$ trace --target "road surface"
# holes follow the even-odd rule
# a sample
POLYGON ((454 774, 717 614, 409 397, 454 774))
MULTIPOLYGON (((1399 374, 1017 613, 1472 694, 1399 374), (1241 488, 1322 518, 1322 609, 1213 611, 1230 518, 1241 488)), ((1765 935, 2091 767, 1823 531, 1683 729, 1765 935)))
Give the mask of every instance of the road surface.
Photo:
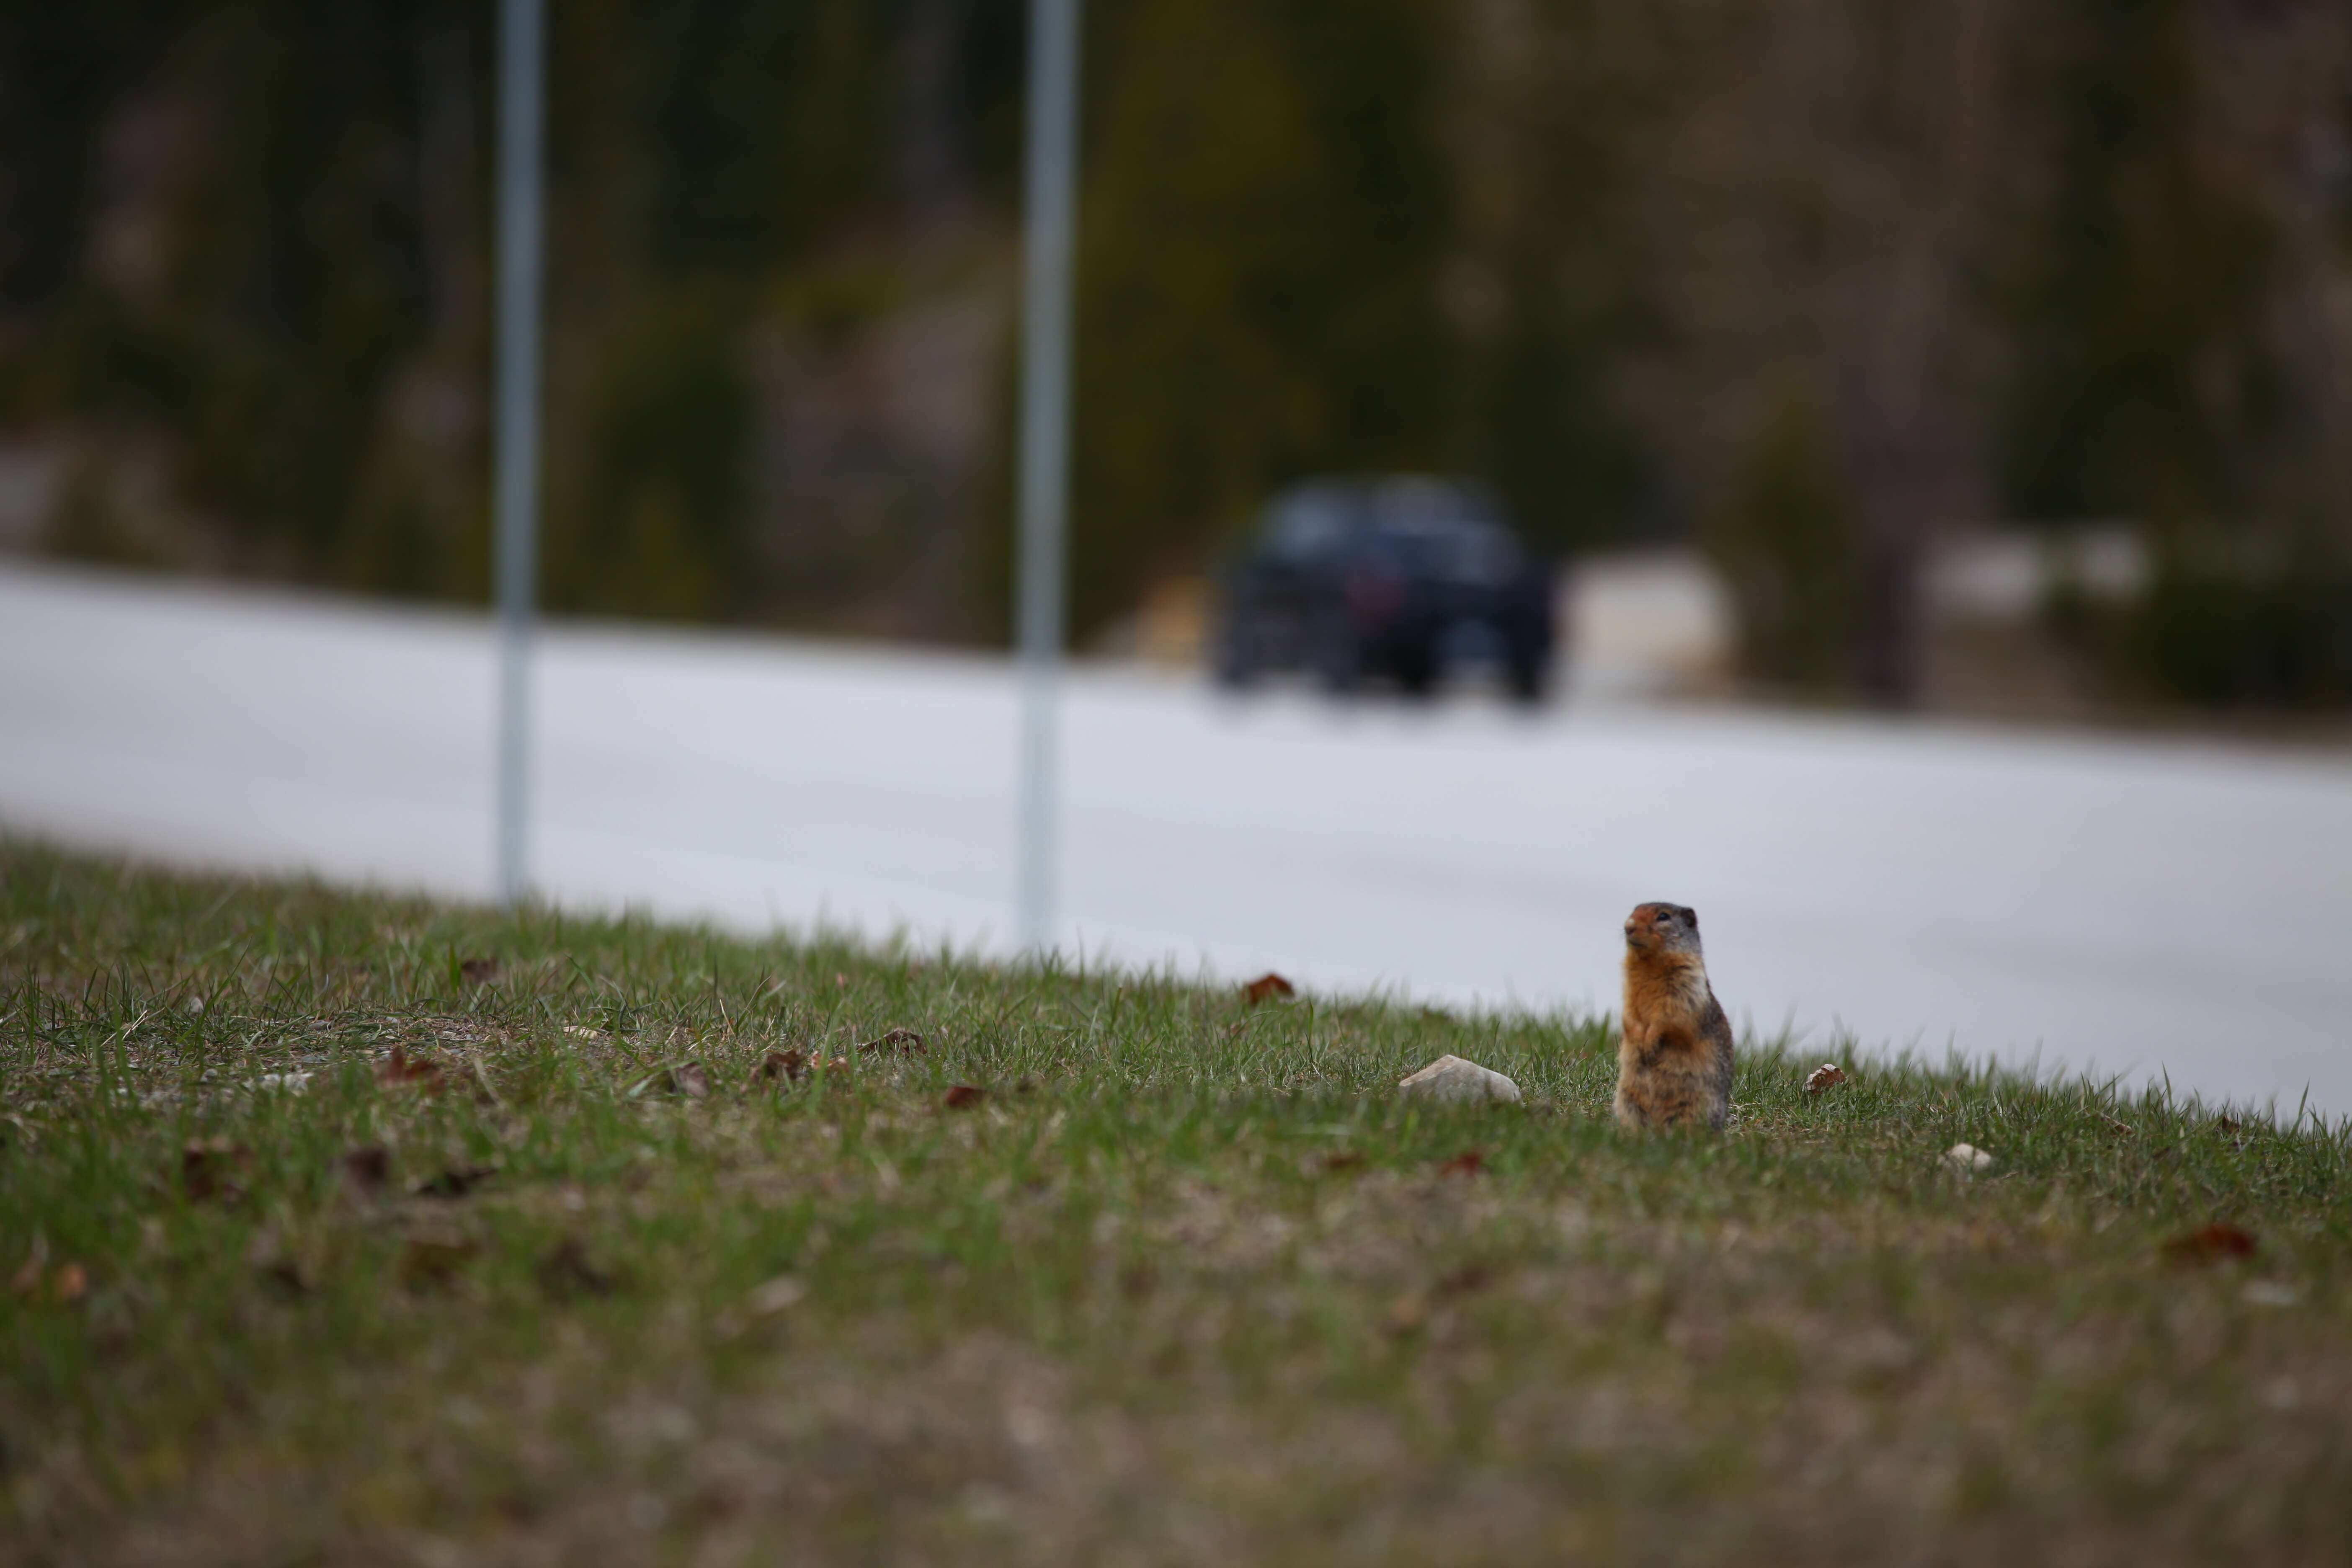
MULTIPOLYGON (((1486 702, 1333 709, 1299 693, 1233 704, 1184 679, 1125 670, 1082 670, 1067 686, 1061 942, 1089 959, 1237 976, 1272 966, 1315 988, 1528 1007, 1612 1005, 1622 917, 1637 900, 1665 898, 1699 910, 1717 990, 1735 1017, 1769 1035, 1793 1023, 1815 1056, 1909 1048, 2149 1078, 2219 1100, 2352 1113, 2352 756, 2166 741, 2074 737, 1968 726, 1572 703, 1530 718, 1486 702)), ((488 890, 491 646, 484 620, 14 565, 0 568, 0 829, 205 866, 284 869, 477 898, 488 890)), ((546 637, 539 671, 536 885, 568 907, 631 907, 751 929, 814 924, 1000 952, 1011 935, 1013 686, 995 658, 840 648, 764 637, 567 626, 546 637)))

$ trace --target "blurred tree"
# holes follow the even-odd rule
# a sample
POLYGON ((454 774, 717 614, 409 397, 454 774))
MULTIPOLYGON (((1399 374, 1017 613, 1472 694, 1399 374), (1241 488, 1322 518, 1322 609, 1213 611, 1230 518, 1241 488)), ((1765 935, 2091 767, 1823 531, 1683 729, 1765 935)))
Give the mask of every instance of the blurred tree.
POLYGON ((1738 614, 1741 661, 1748 673, 1778 686, 1818 693, 1838 693, 1851 677, 1850 654, 1859 594, 1853 509, 1838 468, 1830 425, 1811 381, 1791 374, 1763 401, 1732 469, 1727 491, 1710 513, 1703 539, 1710 560, 1729 587, 1738 614))
MULTIPOLYGON (((2352 533, 2352 12, 2336 0, 2062 0, 2031 10, 2010 0, 1097 0, 1088 7, 1072 619, 1082 636, 1130 605, 1154 575, 1204 565, 1274 487, 1312 472, 1437 467, 1486 478, 1539 539, 1561 549, 1698 531, 1735 580, 1759 673, 1897 703, 1919 692, 1921 561, 1940 530, 1999 513, 2146 519, 2158 587, 2111 644, 2156 687, 2215 701, 2335 700, 2352 533)), ((547 552, 551 601, 600 613, 738 619, 940 639, 1002 634, 1024 0, 579 0, 553 9, 547 552)), ((88 0, 0 7, 0 416, 11 441, 47 447, 55 549, 428 597, 485 593, 491 8, 466 0, 88 0)))
POLYGON ((1132 602, 1153 572, 1201 563, 1275 486, 1309 471, 1427 467, 1446 456, 1448 341, 1434 310, 1437 270, 1451 217, 1437 132, 1448 38, 1442 8, 1429 0, 1134 0, 1123 12, 1097 11, 1092 37, 1100 62, 1081 208, 1072 619, 1080 635, 1132 602))

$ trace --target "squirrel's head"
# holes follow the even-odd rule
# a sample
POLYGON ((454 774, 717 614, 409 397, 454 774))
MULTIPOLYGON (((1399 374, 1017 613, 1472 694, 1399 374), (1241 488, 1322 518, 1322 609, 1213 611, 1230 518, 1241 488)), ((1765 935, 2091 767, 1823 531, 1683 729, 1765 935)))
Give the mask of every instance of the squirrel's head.
POLYGON ((1664 902, 1646 902, 1637 906, 1628 917, 1624 927, 1629 952, 1644 954, 1677 953, 1700 954, 1701 946, 1696 912, 1688 907, 1664 902))

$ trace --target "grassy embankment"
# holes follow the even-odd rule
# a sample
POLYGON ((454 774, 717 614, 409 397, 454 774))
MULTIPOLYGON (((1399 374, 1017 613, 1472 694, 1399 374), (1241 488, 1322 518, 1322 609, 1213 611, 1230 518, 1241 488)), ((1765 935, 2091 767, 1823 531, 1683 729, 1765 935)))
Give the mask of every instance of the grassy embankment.
POLYGON ((1494 1562, 1624 1559, 2342 1563, 2352 1551, 2352 1289, 2342 1131, 2235 1124, 2183 1107, 1988 1076, 1867 1068, 1814 1099, 1794 1058, 1750 1047, 1726 1137, 1628 1139, 1605 1121, 1612 1067, 1603 1024, 1242 998, 1168 979, 1006 970, 941 958, 155 875, 15 846, 0 864, 0 1554, 26 1562, 1494 1562), (1394 1079, 1449 1049, 1513 1073, 1526 1106, 1433 1113, 1399 1103, 1394 1079), (2252 1233, 2255 1252, 2177 1243, 2215 1221, 2252 1233), (1939 1159, 1964 1139, 2000 1162, 1967 1181, 1939 1159), (924 1054, 857 1048, 901 1026, 920 1032, 924 1054), (786 1049, 849 1065, 762 1077, 786 1049))

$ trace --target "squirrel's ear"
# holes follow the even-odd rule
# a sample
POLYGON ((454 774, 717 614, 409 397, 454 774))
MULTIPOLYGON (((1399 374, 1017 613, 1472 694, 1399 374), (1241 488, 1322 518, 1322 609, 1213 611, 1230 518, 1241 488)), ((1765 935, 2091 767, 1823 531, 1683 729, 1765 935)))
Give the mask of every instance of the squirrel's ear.
POLYGON ((1696 910, 1685 906, 1682 911, 1683 916, 1694 933, 1697 932, 1698 921, 1696 910))

